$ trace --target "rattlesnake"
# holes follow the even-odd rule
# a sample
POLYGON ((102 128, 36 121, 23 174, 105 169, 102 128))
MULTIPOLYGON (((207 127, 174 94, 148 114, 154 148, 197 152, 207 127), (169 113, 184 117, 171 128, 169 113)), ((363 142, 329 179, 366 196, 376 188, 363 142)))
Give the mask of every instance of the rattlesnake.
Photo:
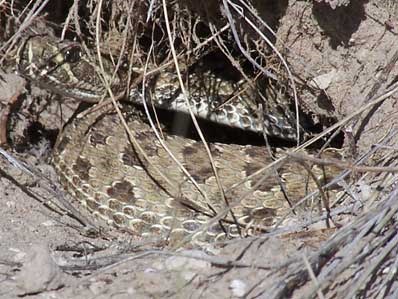
MULTIPOLYGON (((333 169, 313 166, 314 177, 310 175, 307 168, 300 164, 282 159, 276 164, 265 147, 214 143, 208 144, 218 177, 214 173, 206 148, 201 142, 177 136, 165 135, 164 139, 156 135, 153 128, 144 121, 131 108, 132 104, 123 104, 121 113, 127 122, 130 133, 122 126, 121 116, 103 107, 78 116, 65 127, 58 140, 53 159, 54 165, 64 187, 77 199, 92 212, 118 227, 126 228, 136 234, 144 236, 167 236, 172 242, 189 235, 194 243, 208 242, 267 230, 292 211, 296 201, 317 189, 314 178, 323 183, 325 177, 336 173, 333 169), (169 154, 173 154, 179 165, 169 154)), ((53 38, 39 36, 28 39, 20 50, 19 70, 22 75, 43 87, 64 95, 79 98, 84 96, 91 100, 97 100, 86 95, 98 94, 98 90, 92 90, 92 86, 103 86, 96 73, 96 66, 84 57, 77 43, 55 42, 53 38), (78 92, 66 87, 79 86, 78 92)), ((231 112, 234 126, 245 126, 258 131, 258 119, 246 118, 249 111, 244 104, 238 102, 214 113, 199 102, 193 110, 200 116, 215 120, 225 113, 231 112)), ((169 97, 179 88, 174 87, 172 92, 166 92, 165 83, 159 79, 152 90, 161 90, 161 95, 169 97)), ((271 134, 277 129, 280 133, 283 126, 267 125, 266 132, 271 134)), ((140 98, 140 90, 130 91, 130 97, 140 98)), ((299 207, 293 211, 305 210, 309 200, 299 207)), ((281 150, 276 150, 275 157, 282 157, 281 150)), ((287 132, 296 132, 294 128, 285 127, 287 132)), ((121 84, 122 80, 117 77, 114 85, 121 84)), ((191 92, 191 96, 199 98, 199 93, 191 92)))

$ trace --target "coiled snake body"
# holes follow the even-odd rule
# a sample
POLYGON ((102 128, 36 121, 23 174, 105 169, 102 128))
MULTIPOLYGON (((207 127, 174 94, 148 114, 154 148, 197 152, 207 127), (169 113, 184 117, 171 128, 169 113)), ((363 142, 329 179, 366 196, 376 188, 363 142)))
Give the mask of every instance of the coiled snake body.
MULTIPOLYGON (((152 127, 140 118, 130 109, 130 105, 124 105, 122 111, 129 130, 121 124, 120 116, 103 108, 76 118, 66 126, 58 140, 54 155, 54 164, 64 187, 77 199, 92 212, 118 227, 126 228, 139 235, 146 236, 166 236, 172 241, 180 240, 184 236, 189 236, 196 243, 206 242, 264 231, 290 213, 295 202, 316 189, 314 179, 302 165, 292 162, 284 162, 269 166, 273 161, 264 147, 221 144, 208 144, 217 178, 204 145, 200 142, 177 136, 156 136, 152 127)), ((103 86, 96 73, 97 66, 85 59, 78 45, 70 42, 57 43, 49 37, 32 37, 20 49, 19 69, 21 74, 41 86, 67 96, 95 100, 93 86, 103 86), (68 86, 80 87, 68 90, 68 86)), ((258 119, 248 117, 249 111, 243 103, 226 106, 215 112, 200 102, 200 91, 190 93, 196 100, 194 111, 197 115, 221 122, 229 115, 233 126, 246 126, 253 130, 258 130, 258 119)), ((175 94, 178 88, 159 79, 154 88, 165 98, 175 94)), ((319 181, 331 173, 331 169, 322 169, 313 165, 312 170, 319 181)), ((139 89, 129 92, 134 101, 142 101, 139 89)), ((184 110, 183 106, 171 101, 166 108, 184 110)), ((305 209, 307 201, 300 207, 295 210, 305 209)), ((222 81, 218 81, 220 85, 231 86, 222 81)), ((117 78, 115 84, 119 84, 121 80, 117 78)), ((271 125, 268 133, 273 130, 271 125)))

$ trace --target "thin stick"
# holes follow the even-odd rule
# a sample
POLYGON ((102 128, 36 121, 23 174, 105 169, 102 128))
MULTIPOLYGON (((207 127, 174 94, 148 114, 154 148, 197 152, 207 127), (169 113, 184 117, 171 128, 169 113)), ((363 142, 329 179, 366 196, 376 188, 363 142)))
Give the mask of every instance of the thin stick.
MULTIPOLYGON (((200 129, 199 125, 193 112, 192 111, 188 97, 188 94, 184 86, 184 83, 182 79, 176 54, 174 46, 172 42, 172 38, 167 10, 166 0, 162 0, 164 15, 166 26, 167 33, 169 37, 170 45, 171 52, 175 63, 175 67, 179 81, 180 87, 190 114, 191 118, 201 140, 202 141, 210 161, 220 193, 222 199, 228 207, 229 203, 225 196, 221 181, 220 180, 211 152, 205 139, 200 129)), ((231 214, 235 222, 237 223, 234 215, 231 210, 231 214)), ((239 228, 239 224, 237 227, 239 228)))

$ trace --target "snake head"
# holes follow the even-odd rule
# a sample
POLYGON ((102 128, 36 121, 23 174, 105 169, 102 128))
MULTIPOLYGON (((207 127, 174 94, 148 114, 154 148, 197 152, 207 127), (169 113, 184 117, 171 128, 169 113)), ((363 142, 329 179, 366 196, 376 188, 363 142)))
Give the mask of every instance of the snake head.
POLYGON ((18 51, 17 69, 19 74, 39 87, 50 91, 65 97, 69 97, 88 102, 97 102, 106 96, 107 92, 104 82, 112 82, 112 86, 120 85, 120 80, 118 76, 112 77, 113 64, 108 60, 103 57, 102 62, 105 71, 101 72, 98 66, 98 62, 93 61, 84 51, 80 45, 76 42, 65 40, 59 41, 52 37, 48 36, 36 35, 25 39, 18 51))

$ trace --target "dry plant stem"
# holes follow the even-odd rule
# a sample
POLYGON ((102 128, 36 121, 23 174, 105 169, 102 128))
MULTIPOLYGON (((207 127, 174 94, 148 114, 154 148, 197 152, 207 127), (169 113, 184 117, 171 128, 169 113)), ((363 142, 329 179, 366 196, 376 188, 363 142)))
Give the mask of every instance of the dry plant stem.
MULTIPOLYGON (((301 223, 294 224, 294 225, 279 227, 283 221, 289 215, 285 215, 284 218, 279 221, 275 224, 275 228, 265 232, 265 236, 278 236, 282 234, 296 233, 308 229, 311 225, 321 222, 319 221, 324 221, 331 217, 337 216, 343 214, 352 214, 352 211, 356 211, 360 209, 362 205, 353 203, 348 205, 337 208, 335 208, 331 211, 330 215, 325 212, 321 215, 316 217, 312 215, 309 220, 305 220, 301 223)), ((293 205, 292 210, 297 206, 298 205, 293 205)), ((262 238, 257 236, 251 238, 262 238)), ((249 238, 244 238, 247 239, 249 238)))
MULTIPOLYGON (((347 170, 343 172, 338 176, 326 184, 322 187, 322 190, 326 190, 332 186, 334 186, 338 183, 342 181, 348 176, 349 176, 350 172, 351 171, 347 170)), ((295 203, 291 208, 292 211, 310 199, 319 194, 319 190, 314 190, 295 203)), ((282 218, 275 224, 275 228, 278 228, 286 218, 288 215, 287 213, 284 217, 280 217, 282 218)), ((316 221, 315 222, 316 218, 312 218, 315 220, 307 224, 311 224, 321 220, 327 219, 329 217, 327 213, 326 215, 322 216, 316 221)), ((336 215, 342 213, 340 212, 336 213, 332 213, 330 214, 331 216, 336 215)), ((308 225, 303 225, 304 228, 308 225)))
MULTIPOLYGON (((262 32, 242 13, 242 11, 237 9, 235 4, 232 3, 228 0, 223 0, 223 4, 226 12, 226 15, 231 26, 231 29, 235 40, 239 48, 246 58, 257 67, 266 75, 276 81, 278 81, 276 77, 268 71, 261 66, 256 63, 251 57, 243 48, 240 42, 232 16, 232 15, 229 9, 228 3, 230 3, 232 8, 247 22, 268 45, 276 54, 280 60, 287 71, 293 92, 293 95, 295 102, 296 122, 297 146, 299 146, 300 138, 299 111, 297 93, 295 85, 294 78, 287 63, 281 54, 276 48, 262 32)), ((275 35, 275 34, 268 25, 266 28, 275 35)), ((252 14, 259 20, 257 14, 252 14)), ((265 21, 261 23, 266 24, 265 21)))
POLYGON ((317 289, 318 287, 317 294, 320 299, 325 299, 324 295, 323 294, 321 289, 319 289, 319 283, 307 258, 304 254, 302 256, 303 262, 305 266, 306 267, 310 277, 313 282, 314 285, 317 289))
POLYGON ((387 83, 387 80, 398 60, 398 50, 397 50, 392 57, 385 67, 383 69, 380 75, 380 76, 377 77, 377 81, 376 82, 373 86, 368 94, 365 99, 365 102, 369 102, 376 94, 378 91, 382 86, 382 85, 387 83))
POLYGON ((153 7, 156 1, 157 0, 150 0, 150 4, 148 9, 147 12, 147 17, 146 21, 147 23, 150 19, 152 13, 153 7))
POLYGON ((362 113, 363 112, 371 108, 381 102, 382 102, 390 97, 398 91, 398 82, 392 85, 385 93, 373 99, 368 103, 365 105, 361 107, 356 111, 345 117, 341 120, 335 124, 331 126, 318 135, 313 138, 312 138, 300 146, 299 149, 305 148, 319 140, 328 134, 342 126, 343 126, 355 117, 362 113))
MULTIPOLYGON (((383 282, 380 287, 379 296, 375 297, 378 299, 382 299, 386 297, 385 296, 382 292, 383 292, 383 289, 387 289, 389 284, 394 281, 396 280, 396 270, 398 267, 398 255, 397 255, 394 261, 394 262, 390 268, 390 270, 386 278, 383 282)), ((391 298, 397 298, 397 294, 391 296, 391 298)), ((398 289, 396 289, 395 293, 397 293, 398 291, 398 289)))
MULTIPOLYGON (((211 36, 191 50, 188 50, 185 54, 181 54, 177 56, 177 59, 182 58, 185 56, 188 56, 193 53, 197 51, 202 47, 209 43, 214 39, 216 39, 219 35, 225 31, 230 27, 229 24, 228 24, 223 27, 217 32, 213 32, 212 36, 211 36)), ((151 70, 147 72, 147 76, 152 76, 157 74, 174 64, 174 60, 170 60, 157 68, 153 70, 151 70)))
MULTIPOLYGON (((52 211, 60 215, 68 215, 89 229, 93 229, 98 230, 94 224, 74 208, 69 202, 65 200, 63 196, 60 192, 54 191, 56 188, 51 180, 43 176, 42 173, 20 161, 2 149, 0 147, 0 154, 14 167, 20 170, 27 175, 35 180, 36 184, 34 185, 40 187, 50 195, 58 200, 58 203, 51 199, 49 200, 45 200, 44 196, 35 191, 32 186, 26 186, 26 184, 20 182, 12 176, 10 176, 5 170, 0 170, 3 176, 7 178, 22 190, 26 194, 52 211)), ((58 221, 58 218, 53 220, 58 221)))
MULTIPOLYGON (((248 23, 255 29, 257 29, 255 27, 245 15, 243 15, 241 11, 236 8, 236 4, 232 3, 231 2, 227 0, 223 0, 223 5, 228 21, 229 22, 234 39, 240 50, 243 55, 254 65, 263 72, 266 76, 275 80, 277 80, 277 77, 257 63, 247 52, 243 47, 240 41, 235 25, 232 15, 229 9, 229 4, 231 4, 231 7, 248 23)), ((266 42, 272 47, 276 50, 275 48, 269 40, 264 36, 266 42)))
MULTIPOLYGON (((356 283, 352 287, 352 284, 343 288, 343 286, 339 293, 347 294, 347 290, 349 293, 349 295, 344 295, 343 298, 353 298, 353 295, 358 292, 361 287, 363 288, 366 283, 370 281, 370 276, 375 274, 381 268, 379 268, 382 264, 383 261, 387 256, 395 247, 397 244, 396 238, 394 238, 389 245, 376 256, 372 264, 366 267, 361 274, 360 276, 358 272, 355 276, 357 277, 356 283)), ((366 253, 361 254, 362 258, 355 261, 355 264, 366 264, 365 258, 366 259, 370 256, 369 252, 374 252, 379 248, 372 248, 366 253)), ((388 238, 396 234, 391 232, 388 238)), ((331 281, 330 285, 334 285, 331 281)), ((328 285, 325 287, 330 287, 328 285)))
MULTIPOLYGON (((165 138, 162 128, 155 105, 151 99, 151 111, 153 111, 155 119, 156 126, 157 128, 157 132, 159 132, 160 138, 157 138, 160 140, 161 138, 162 142, 165 138)), ((145 79, 143 79, 142 95, 143 95, 144 108, 146 112, 147 117, 150 121, 152 127, 152 119, 149 113, 149 111, 146 104, 145 97, 145 79)), ((194 182, 195 186, 197 185, 194 182)))
MULTIPOLYGON (((396 64, 398 60, 398 50, 397 50, 386 66, 383 69, 380 76, 375 83, 365 99, 364 103, 365 103, 369 102, 371 98, 375 96, 377 92, 381 87, 383 83, 387 82, 388 77, 390 74, 393 68, 396 64)), ((354 135, 354 140, 359 140, 359 138, 365 128, 366 124, 369 122, 371 117, 376 111, 382 103, 373 106, 362 119, 358 126, 355 134, 354 135)), ((358 124, 359 118, 355 123, 355 125, 358 124)))
MULTIPOLYGON (((119 56, 117 62, 115 66, 115 69, 112 75, 111 81, 110 83, 114 81, 117 76, 118 71, 122 64, 123 60, 123 54, 127 47, 127 40, 128 32, 132 29, 130 29, 132 25, 130 21, 128 21, 122 33, 123 38, 123 42, 121 47, 119 56)), ((133 5, 131 5, 130 7, 129 5, 129 9, 127 12, 128 16, 132 16, 131 15, 133 9, 133 5)), ((130 82, 130 73, 129 75, 128 82, 130 82)), ((132 48, 133 50, 135 45, 135 43, 132 48)), ((124 95, 123 91, 121 94, 124 95)), ((127 19, 130 20, 130 17, 127 19)), ((110 57, 112 58, 112 54, 110 57)), ((113 59, 112 62, 114 63, 113 59)), ((136 42, 135 39, 134 42, 136 42)), ((128 86, 128 85, 129 84, 125 85, 128 86)))
MULTIPOLYGON (((217 32, 213 33, 212 36, 196 46, 195 48, 186 52, 186 54, 180 54, 177 58, 181 58, 185 56, 188 56, 198 50, 202 47, 209 43, 218 36, 229 28, 229 25, 227 24, 217 32)), ((145 73, 147 77, 151 77, 156 75, 165 70, 169 67, 175 63, 171 60, 145 73)), ((130 82, 130 76, 127 85, 129 87, 126 93, 128 95, 130 90, 137 87, 142 82, 144 78, 144 74, 143 73, 136 78, 135 78, 133 82, 130 82)), ((100 103, 98 103, 97 107, 94 111, 112 103, 111 99, 106 98, 100 103)), ((115 96, 115 98, 117 101, 121 99, 125 96, 125 92, 115 96)), ((130 61, 135 61, 131 58, 133 58, 133 52, 131 55, 130 61)), ((83 112, 82 115, 86 115, 83 112)), ((131 70, 131 63, 130 68, 131 70)))
MULTIPOLYGON (((100 65, 101 73, 105 74, 102 58, 100 46, 100 38, 101 30, 100 26, 101 18, 101 14, 103 1, 99 0, 98 3, 97 12, 96 27, 96 45, 98 61, 100 65)), ((105 85, 109 90, 116 75, 121 64, 123 52, 126 46, 126 39, 124 39, 121 50, 116 67, 111 79, 111 82, 105 82, 106 78, 106 76, 100 76, 102 79, 105 85)), ((130 22, 128 23, 124 32, 125 35, 127 31, 128 31, 130 22)), ((117 97, 119 98, 123 96, 125 92, 123 92, 117 97)), ((89 51, 86 52, 89 53, 89 51)))
POLYGON ((238 268, 251 268, 265 270, 269 270, 273 269, 269 266, 242 262, 237 260, 237 258, 233 258, 218 256, 211 256, 203 255, 199 256, 196 254, 169 251, 161 250, 147 250, 142 253, 138 254, 130 255, 120 255, 117 261, 107 265, 94 273, 84 278, 84 279, 90 279, 117 267, 121 265, 126 265, 126 263, 152 255, 167 256, 175 256, 182 257, 191 258, 211 263, 212 265, 217 267, 229 269, 233 267, 238 268))
MULTIPOLYGON (((78 8, 78 2, 81 0, 73 0, 76 2, 76 6, 75 4, 73 12, 74 18, 74 24, 77 35, 80 37, 83 35, 82 32, 80 25, 79 19, 78 8)), ((84 39, 83 41, 83 45, 85 46, 84 39)))
POLYGON ((77 16, 76 15, 75 12, 77 8, 78 2, 80 0, 74 0, 72 5, 64 22, 64 25, 61 34, 61 40, 63 40, 67 31, 73 15, 77 16))
MULTIPOLYGON (((215 109, 219 109, 244 93, 246 89, 251 88, 255 89, 257 88, 254 83, 260 76, 260 74, 258 74, 255 78, 251 79, 246 75, 239 63, 235 60, 233 56, 228 49, 224 42, 221 38, 216 38, 215 41, 217 45, 220 50, 230 62, 234 67, 236 69, 237 69, 242 76, 244 80, 248 83, 248 86, 243 89, 238 90, 234 95, 219 105, 219 106, 215 107, 215 109)), ((214 31, 214 27, 211 23, 210 25, 210 29, 213 33, 214 31)), ((260 92, 260 94, 259 94, 263 101, 267 101, 263 97, 260 92)), ((258 110, 263 111, 261 107, 259 106, 262 104, 259 104, 258 110)), ((260 114, 261 116, 261 111, 260 114)))
MULTIPOLYGON (((344 171, 337 177, 332 180, 323 187, 325 190, 330 187, 335 185, 340 182, 343 186, 343 188, 345 184, 344 180, 347 176, 351 174, 351 170, 349 170, 353 167, 350 163, 351 168, 341 167, 344 171)), ((366 153, 353 164, 361 163, 365 161, 372 155, 377 151, 377 147, 373 147, 366 153)), ((300 205, 311 197, 316 195, 319 191, 314 191, 309 194, 297 202, 292 208, 293 209, 300 205)), ((385 144, 389 142, 396 136, 396 132, 394 131, 382 138, 381 143, 385 144)), ((313 160, 309 156, 309 160, 316 164, 322 165, 322 161, 317 161, 317 159, 313 160)), ((274 226, 278 227, 282 221, 286 218, 284 217, 274 226)), ((352 192, 346 187, 346 193, 350 195, 352 192)), ((342 199, 336 199, 336 203, 342 199)), ((355 196, 351 195, 352 198, 355 198, 355 196)), ((334 165, 332 160, 332 164, 328 165, 334 165)), ((336 214, 335 212, 331 214, 336 214)), ((303 158, 304 160, 307 158, 303 158)))
POLYGON ((364 285, 369 278, 370 278, 371 274, 377 271, 377 268, 383 261, 392 250, 397 247, 398 243, 398 235, 397 233, 393 231, 390 236, 391 238, 394 234, 396 236, 390 241, 389 242, 388 246, 378 255, 372 265, 368 266, 364 272, 351 289, 352 290, 348 293, 347 298, 353 298, 355 294, 359 289, 362 285, 364 285))
POLYGON ((330 144, 341 132, 342 130, 341 126, 340 128, 336 129, 328 138, 326 141, 319 150, 320 154, 321 153, 326 149, 331 147, 330 144))
MULTIPOLYGON (((339 251, 339 257, 341 257, 339 264, 325 269, 322 273, 323 280, 320 282, 320 286, 323 290, 330 284, 336 281, 337 276, 350 266, 353 262, 357 262, 351 258, 360 256, 360 251, 370 255, 371 250, 363 251, 370 245, 372 240, 378 237, 377 231, 371 230, 375 225, 381 230, 383 222, 385 228, 386 223, 391 220, 398 210, 397 195, 398 197, 398 189, 396 188, 390 195, 386 201, 378 205, 377 209, 362 216, 342 230, 333 238, 325 244, 325 250, 321 250, 318 255, 328 256, 333 257, 325 252, 329 247, 339 251), (355 234, 356 236, 354 240, 350 240, 346 238, 347 235, 355 234), (337 246, 336 241, 339 239, 344 240, 344 244, 337 246), (375 232, 370 235, 369 232, 375 232)), ((313 289, 307 293, 309 294, 313 294, 317 290, 313 289)))
MULTIPOLYGON (((255 88, 254 84, 252 82, 249 78, 245 73, 240 65, 234 58, 229 51, 227 46, 225 45, 223 40, 221 40, 223 39, 219 37, 215 39, 216 43, 221 52, 226 56, 231 63, 240 73, 243 77, 245 81, 249 83, 250 88, 255 88)), ((210 24, 210 28, 211 32, 214 32, 214 26, 210 24)), ((221 106, 227 103, 227 102, 233 100, 231 99, 230 99, 226 102, 221 104, 218 108, 223 107, 221 106)), ((234 95, 234 97, 238 96, 239 95, 234 95)), ((227 26, 230 27, 230 25, 227 26)))
MULTIPOLYGON (((303 285, 308 279, 308 272, 303 269, 302 262, 298 261, 296 260, 290 260, 284 267, 280 267, 280 269, 270 274, 271 275, 277 275, 283 271, 283 273, 289 273, 279 280, 272 289, 268 290, 268 298, 286 298, 286 293, 289 294, 298 286, 303 285)), ((312 255, 309 259, 309 263, 314 270, 315 268, 315 273, 318 273, 320 268, 321 268, 325 265, 327 261, 327 257, 333 256, 337 250, 337 247, 342 245, 343 240, 339 240, 333 247, 323 250, 323 252, 316 255, 312 255)), ((314 297, 318 290, 317 286, 310 295, 302 296, 302 298, 310 298, 314 297)), ((352 233, 344 238, 344 239, 348 237, 354 233, 350 232, 352 233)))
POLYGON ((398 172, 398 167, 388 167, 366 166, 359 166, 352 163, 346 163, 336 159, 331 160, 325 159, 316 158, 311 156, 302 154, 295 152, 288 152, 287 155, 298 161, 307 161, 317 165, 328 166, 334 166, 340 169, 345 170, 349 170, 356 173, 359 172, 374 172, 379 173, 384 172, 393 173, 398 172))
POLYGON ((34 176, 34 174, 31 170, 30 171, 26 165, 14 157, 1 147, 0 148, 0 155, 4 157, 12 166, 18 169, 19 169, 30 176, 34 176))
MULTIPOLYGON (((49 1, 50 0, 44 0, 40 6, 40 1, 36 1, 33 7, 26 17, 24 21, 23 21, 15 34, 3 44, 0 48, 0 53, 4 51, 6 48, 11 49, 15 44, 22 33, 25 30, 30 26, 33 21, 41 11, 42 11, 49 1)), ((0 59, 0 63, 1 65, 6 56, 5 55, 0 59)))
MULTIPOLYGON (((345 246, 352 244, 358 244, 370 230, 373 227, 374 221, 372 220, 378 211, 383 211, 388 204, 379 205, 379 206, 376 212, 364 214, 353 223, 338 231, 321 249, 318 253, 311 256, 309 260, 313 268, 316 269, 317 274, 329 260, 335 256, 337 251, 345 246), (357 236, 354 241, 351 238, 352 236, 357 236), (361 232, 359 236, 357 231, 361 232)), ((283 294, 287 292, 291 292, 293 288, 304 283, 303 280, 307 280, 308 278, 307 274, 302 271, 302 264, 296 260, 291 260, 285 265, 292 265, 293 269, 287 271, 288 276, 284 278, 282 277, 280 281, 281 284, 276 283, 274 288, 268 292, 269 298, 285 298, 283 294)), ((328 272, 322 274, 318 279, 322 285, 322 277, 327 277, 329 283, 336 281, 335 276, 331 276, 328 272)), ((301 298, 313 298, 319 288, 314 288, 301 298)), ((329 268, 331 270, 337 275, 342 274, 341 269, 336 269, 335 264, 331 264, 329 268)), ((346 248, 345 251, 348 256, 351 256, 351 261, 344 267, 349 267, 352 261, 352 248, 346 248)), ((287 272, 282 268, 273 274, 281 273, 280 271, 287 272)), ((393 203, 394 202, 390 196, 389 204, 393 203)), ((343 251, 337 255, 340 256, 344 256, 343 251)), ((364 243, 369 244, 368 239, 364 243)))
MULTIPOLYGON (((130 130, 119 108, 116 100, 114 96, 110 87, 110 83, 107 81, 105 76, 101 76, 107 89, 115 109, 119 117, 122 124, 126 130, 131 141, 138 151, 142 154, 144 158, 162 178, 168 183, 172 190, 177 190, 177 186, 174 185, 162 172, 159 168, 153 165, 143 149, 133 135, 130 130)), ((98 57, 101 58, 101 55, 99 47, 99 40, 100 32, 99 25, 100 27, 101 14, 102 0, 98 0, 98 5, 97 17, 96 26, 96 33, 97 53, 98 57)), ((102 63, 100 58, 100 66, 103 75, 105 73, 104 68, 102 63)))
MULTIPOLYGON (((328 216, 326 222, 328 228, 330 227, 329 223, 329 219, 334 223, 336 227, 338 227, 331 217, 330 215, 331 213, 329 205, 329 201, 323 189, 323 187, 313 172, 310 166, 306 163, 302 161, 298 162, 305 168, 312 179, 315 183, 317 187, 322 200, 323 204, 328 216)), ((321 213, 321 209, 319 212, 321 213)))
MULTIPOLYGON (((286 188, 285 184, 283 184, 282 180, 277 168, 276 167, 272 167, 271 166, 270 171, 274 173, 274 175, 277 179, 279 185, 281 189, 281 191, 289 206, 292 210, 291 210, 293 214, 296 214, 295 210, 294 210, 292 202, 289 197, 286 188)), ((266 145, 266 149, 267 153, 272 160, 275 160, 267 135, 263 127, 263 137, 266 145)), ((264 112, 262 104, 259 105, 259 110, 263 112, 260 113, 261 123, 264 123, 264 112)), ((263 177, 262 181, 263 179, 264 181, 264 175, 263 177)))
MULTIPOLYGON (((164 141, 161 137, 150 115, 150 113, 148 109, 147 102, 145 99, 145 81, 143 81, 142 86, 142 95, 143 95, 142 99, 142 103, 145 110, 145 112, 150 123, 150 125, 158 140, 161 144, 164 149, 177 165, 181 171, 185 172, 184 173, 202 195, 203 195, 207 202, 209 202, 209 200, 206 193, 202 190, 195 180, 186 169, 178 160, 175 156, 170 150, 167 146, 164 141)), ((145 65, 144 74, 145 74, 146 70, 147 64, 145 65)), ((151 53, 151 50, 148 52, 151 53)), ((149 60, 149 56, 148 54, 148 58, 149 60)), ((145 79, 145 75, 144 76, 145 79)))
MULTIPOLYGON (((186 92, 179 68, 177 57, 173 43, 167 10, 166 0, 162 0, 163 7, 163 11, 165 20, 166 28, 170 44, 170 49, 175 63, 175 67, 176 71, 179 81, 180 87, 190 114, 191 118, 201 140, 205 148, 210 161, 217 184, 219 188, 221 197, 223 202, 224 202, 228 208, 229 204, 224 193, 223 187, 218 175, 217 169, 214 163, 211 152, 198 124, 195 116, 191 110, 187 92, 186 92)), ((237 223, 235 216, 231 210, 231 215, 235 222, 237 223)), ((239 225, 237 225, 237 226, 239 230, 239 225)))
POLYGON ((341 262, 328 272, 323 273, 323 278, 320 283, 320 288, 325 288, 327 284, 334 282, 337 278, 337 276, 354 263, 353 257, 358 257, 365 247, 369 245, 373 238, 374 237, 367 237, 368 233, 371 229, 372 225, 374 224, 375 220, 373 220, 369 223, 365 223, 364 226, 360 226, 363 228, 358 234, 354 235, 355 237, 352 242, 348 242, 351 240, 345 240, 346 244, 342 251, 341 249, 339 255, 341 258, 341 262))
MULTIPOLYGON (((22 15, 23 16, 26 12, 27 11, 28 11, 30 6, 31 6, 34 1, 35 0, 30 0, 25 6, 21 12, 20 11, 18 16, 15 16, 13 13, 13 17, 17 18, 17 21, 20 21, 22 15)), ((34 11, 35 9, 35 7, 34 7, 29 11, 34 11)), ((39 2, 35 5, 39 5, 40 3, 40 1, 37 1, 39 2)), ((26 21, 26 18, 25 19, 26 21)))
POLYGON ((347 123, 352 119, 358 115, 390 97, 398 91, 398 83, 394 83, 390 88, 390 89, 383 94, 375 98, 370 102, 344 118, 337 123, 331 126, 318 135, 312 138, 303 144, 291 151, 287 152, 286 156, 280 158, 265 167, 260 169, 241 181, 235 184, 234 187, 242 184, 249 179, 251 179, 258 175, 263 173, 268 170, 270 166, 276 165, 278 163, 283 163, 288 157, 289 153, 295 153, 303 149, 308 147, 328 134, 337 129, 343 126, 347 123))

